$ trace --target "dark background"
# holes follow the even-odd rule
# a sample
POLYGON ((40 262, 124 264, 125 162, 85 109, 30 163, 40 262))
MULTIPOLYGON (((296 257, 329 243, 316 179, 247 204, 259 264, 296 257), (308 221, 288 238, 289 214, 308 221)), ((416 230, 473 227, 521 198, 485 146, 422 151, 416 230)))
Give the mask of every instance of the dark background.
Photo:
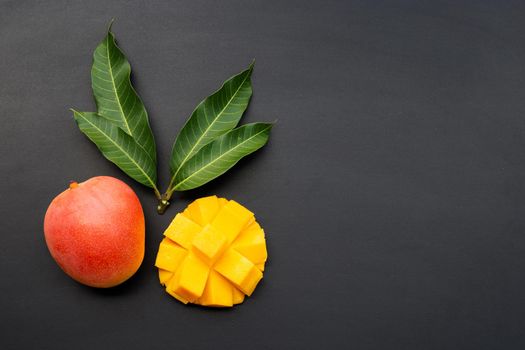
POLYGON ((1 226, 0 243, 0 348, 5 349, 235 349, 311 349, 330 348, 369 349, 523 349, 525 345, 525 97, 525 5, 516 1, 261 1, 255 2, 151 1, 0 1, 1 226), (160 187, 167 186, 169 153, 176 134, 197 103, 218 88, 225 79, 245 68, 255 57, 254 96, 243 122, 278 120, 267 147, 244 160, 227 175, 197 190, 177 195, 165 216, 156 215, 154 194, 131 180, 105 159, 76 126, 68 109, 95 110, 90 88, 91 56, 112 17, 116 18, 113 29, 133 68, 133 81, 148 110, 158 147, 160 187), (267 232, 270 258, 264 278, 251 299, 230 310, 212 310, 182 305, 162 291, 153 265, 157 246, 170 219, 196 197, 213 194, 233 198, 254 211, 267 232), (142 201, 147 221, 146 257, 140 271, 126 284, 110 290, 97 290, 78 285, 62 273, 49 255, 43 238, 42 221, 49 202, 73 180, 82 181, 97 175, 112 175, 130 183, 142 201))

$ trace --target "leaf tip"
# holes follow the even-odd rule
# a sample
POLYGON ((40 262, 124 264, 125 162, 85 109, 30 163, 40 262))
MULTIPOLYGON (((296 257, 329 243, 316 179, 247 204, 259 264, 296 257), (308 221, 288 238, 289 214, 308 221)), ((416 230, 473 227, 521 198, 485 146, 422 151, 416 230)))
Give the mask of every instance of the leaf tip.
POLYGON ((79 120, 81 117, 81 113, 76 110, 72 108, 68 109, 73 113, 73 118, 77 125, 79 125, 79 120))
POLYGON ((108 33, 111 33, 112 26, 115 20, 115 17, 112 17, 108 25, 107 30, 108 33))

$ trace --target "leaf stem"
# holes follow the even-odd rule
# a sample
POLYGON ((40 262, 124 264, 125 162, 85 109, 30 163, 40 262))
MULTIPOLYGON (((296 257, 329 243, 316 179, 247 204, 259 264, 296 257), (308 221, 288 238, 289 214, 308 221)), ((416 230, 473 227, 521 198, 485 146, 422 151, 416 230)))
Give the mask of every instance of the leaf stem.
POLYGON ((171 193, 165 192, 161 197, 159 194, 159 202, 157 208, 157 210, 158 214, 162 215, 170 204, 169 200, 171 197, 171 193))
POLYGON ((170 198, 174 190, 173 189, 174 185, 173 187, 173 182, 175 181, 175 177, 173 176, 170 181, 169 186, 168 184, 168 188, 165 194, 166 195, 168 196, 168 200, 170 198))
POLYGON ((156 197, 159 201, 160 199, 161 201, 162 197, 159 191, 156 186, 153 189, 156 197))

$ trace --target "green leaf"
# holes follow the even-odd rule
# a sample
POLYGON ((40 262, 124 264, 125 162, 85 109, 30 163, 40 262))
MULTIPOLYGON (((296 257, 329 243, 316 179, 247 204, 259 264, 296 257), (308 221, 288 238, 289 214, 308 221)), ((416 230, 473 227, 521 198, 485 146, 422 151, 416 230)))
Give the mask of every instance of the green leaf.
POLYGON ((116 125, 133 138, 153 162, 156 162, 156 148, 153 135, 150 127, 146 110, 141 100, 131 84, 130 79, 131 70, 130 65, 123 53, 116 44, 114 36, 109 29, 107 35, 94 51, 92 68, 91 73, 93 93, 96 101, 98 114, 116 125))
POLYGON ((172 188, 176 179, 188 161, 205 145, 234 128, 238 123, 243 113, 247 107, 252 93, 251 82, 250 78, 253 70, 253 63, 248 69, 234 76, 225 82, 220 89, 200 103, 196 108, 184 126, 179 133, 173 146, 170 162, 170 168, 172 176, 168 191, 172 188))
POLYGON ((272 124, 262 123, 256 123, 252 124, 248 124, 232 130, 203 147, 183 165, 175 180, 175 184, 171 192, 189 190, 200 186, 210 181, 223 174, 237 163, 240 159, 265 145, 268 139, 272 124))
POLYGON ((158 191, 156 185, 156 164, 133 139, 133 138, 111 122, 93 112, 78 112, 73 110, 74 117, 80 129, 99 149, 106 158, 115 164, 128 175, 137 181, 145 185, 154 189, 158 195, 158 191))

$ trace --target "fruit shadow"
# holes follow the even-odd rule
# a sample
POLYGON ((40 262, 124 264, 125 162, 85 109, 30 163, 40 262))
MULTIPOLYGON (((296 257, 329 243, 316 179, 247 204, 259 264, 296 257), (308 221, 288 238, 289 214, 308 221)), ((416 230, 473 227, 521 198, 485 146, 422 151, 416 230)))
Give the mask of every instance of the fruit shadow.
MULTIPOLYGON (((208 313, 212 312, 213 313, 229 313, 234 312, 237 306, 231 307, 208 307, 195 304, 187 304, 182 306, 192 310, 195 310, 195 312, 208 313)), ((181 304, 180 302, 174 299, 173 302, 175 302, 179 304, 181 304)))

